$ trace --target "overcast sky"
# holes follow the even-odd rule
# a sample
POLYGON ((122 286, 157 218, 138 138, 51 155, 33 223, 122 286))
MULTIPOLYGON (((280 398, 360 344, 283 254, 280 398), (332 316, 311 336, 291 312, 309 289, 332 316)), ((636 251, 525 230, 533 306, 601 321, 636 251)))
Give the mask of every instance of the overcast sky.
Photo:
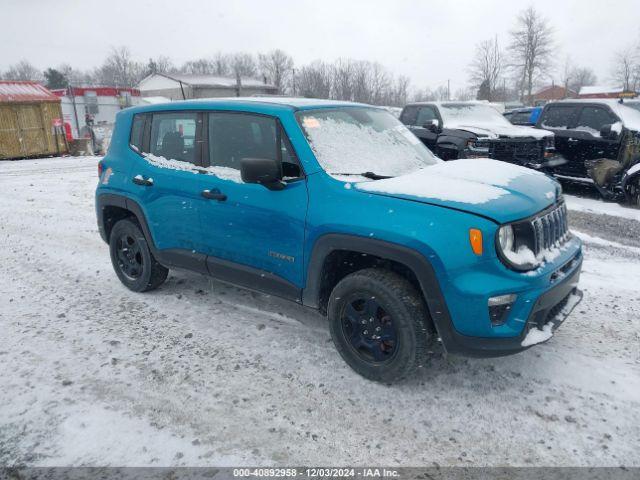
MULTIPOLYGON (((237 51, 259 52, 279 47, 292 55, 298 66, 316 59, 331 60, 342 57, 379 61, 395 73, 409 76, 413 87, 444 85, 450 78, 453 90, 466 86, 467 70, 477 42, 497 35, 500 43, 506 46, 518 12, 531 4, 513 0, 365 1, 343 0, 198 0, 75 0, 0 0, 2 23, 0 30, 0 71, 23 58, 42 69, 65 62, 77 68, 87 69, 99 65, 112 46, 126 45, 140 62, 159 55, 170 56, 177 65, 187 60, 210 55, 218 51, 230 52, 237 51)), ((575 65, 594 68, 600 83, 607 83, 611 76, 612 53, 640 39, 640 0, 538 0, 532 3, 553 24, 557 49, 557 63, 562 64, 569 55, 575 65)))

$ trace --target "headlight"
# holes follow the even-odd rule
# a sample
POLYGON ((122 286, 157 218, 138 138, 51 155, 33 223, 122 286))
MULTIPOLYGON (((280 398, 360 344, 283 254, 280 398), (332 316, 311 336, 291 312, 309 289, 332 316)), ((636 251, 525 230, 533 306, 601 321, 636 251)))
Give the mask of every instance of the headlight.
POLYGON ((499 255, 506 264, 512 268, 519 271, 524 271, 531 270, 538 267, 540 263, 536 256, 530 247, 530 235, 518 226, 515 229, 513 225, 505 225, 500 227, 497 233, 496 246, 499 255))
POLYGON ((505 225, 507 226, 502 226, 499 230, 498 234, 498 238, 500 246, 503 252, 513 251, 514 245, 514 231, 512 225, 505 225))

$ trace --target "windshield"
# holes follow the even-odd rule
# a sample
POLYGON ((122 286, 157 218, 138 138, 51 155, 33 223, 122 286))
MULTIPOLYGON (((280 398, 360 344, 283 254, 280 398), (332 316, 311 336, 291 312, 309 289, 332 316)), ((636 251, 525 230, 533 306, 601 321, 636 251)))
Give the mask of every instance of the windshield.
POLYGON ((440 162, 409 129, 385 110, 362 107, 343 107, 345 108, 316 110, 297 112, 297 118, 316 157, 325 171, 330 174, 358 175, 366 172, 370 172, 380 176, 399 176, 440 162))
POLYGON ((511 126, 510 122, 494 108, 488 105, 463 103, 448 103, 440 105, 440 111, 445 126, 490 124, 511 126))

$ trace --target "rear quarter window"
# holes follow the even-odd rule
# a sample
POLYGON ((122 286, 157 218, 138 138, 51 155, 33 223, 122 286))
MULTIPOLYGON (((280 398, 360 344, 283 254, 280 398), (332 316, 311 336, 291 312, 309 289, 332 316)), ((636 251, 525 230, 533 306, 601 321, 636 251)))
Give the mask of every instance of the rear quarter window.
POLYGON ((143 152, 143 141, 145 122, 146 116, 143 114, 136 114, 133 119, 130 136, 130 146, 138 152, 143 152))

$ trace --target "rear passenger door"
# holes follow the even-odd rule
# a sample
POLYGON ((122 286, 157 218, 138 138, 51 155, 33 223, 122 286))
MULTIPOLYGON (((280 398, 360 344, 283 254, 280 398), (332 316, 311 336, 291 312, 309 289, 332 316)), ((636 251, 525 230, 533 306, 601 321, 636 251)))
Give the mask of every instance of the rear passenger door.
POLYGON ((201 212, 202 229, 210 272, 214 275, 250 287, 287 297, 299 295, 299 289, 303 283, 303 249, 308 198, 305 178, 300 165, 284 130, 275 117, 239 112, 210 112, 206 119, 208 173, 202 177, 205 188, 213 195, 201 212), (264 158, 279 159, 283 168, 285 187, 275 192, 257 184, 244 184, 241 179, 240 166, 242 158, 264 158))
POLYGON ((130 171, 133 192, 136 199, 143 209, 154 243, 159 250, 173 250, 176 254, 188 255, 203 250, 198 211, 205 203, 201 191, 201 182, 199 170, 202 166, 202 122, 203 114, 192 111, 172 111, 135 115, 132 131, 132 145, 140 152, 130 171))

